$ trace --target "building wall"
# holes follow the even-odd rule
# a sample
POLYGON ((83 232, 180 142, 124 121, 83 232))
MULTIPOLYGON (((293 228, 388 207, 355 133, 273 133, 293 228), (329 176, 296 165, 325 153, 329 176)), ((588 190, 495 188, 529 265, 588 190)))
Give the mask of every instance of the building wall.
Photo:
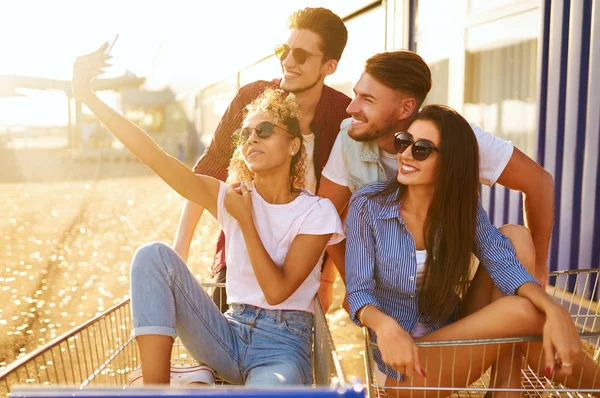
POLYGON ((600 0, 553 0, 544 2, 544 26, 542 34, 544 38, 540 65, 541 69, 537 157, 541 164, 554 175, 556 188, 556 219, 552 242, 550 266, 552 270, 599 268, 600 246, 600 185, 598 181, 599 162, 600 108, 600 0))
MULTIPOLYGON (((359 77, 365 60, 375 52, 405 48, 416 50, 431 66, 434 83, 426 103, 443 103, 454 107, 470 121, 491 133, 513 142, 517 147, 537 161, 555 177, 556 209, 550 261, 551 270, 599 268, 600 253, 600 185, 598 181, 600 161, 600 0, 389 0, 379 2, 357 1, 357 10, 346 21, 349 31, 349 42, 336 73, 325 81, 350 95, 353 84, 359 77)), ((215 102, 232 98, 238 86, 254 80, 276 78, 279 72, 277 60, 271 56, 241 71, 227 83, 221 82, 201 92, 202 115, 206 117, 204 135, 210 136, 219 117, 215 102)), ((491 219, 497 226, 509 223, 523 223, 523 195, 498 186, 482 188, 482 196, 491 219)))

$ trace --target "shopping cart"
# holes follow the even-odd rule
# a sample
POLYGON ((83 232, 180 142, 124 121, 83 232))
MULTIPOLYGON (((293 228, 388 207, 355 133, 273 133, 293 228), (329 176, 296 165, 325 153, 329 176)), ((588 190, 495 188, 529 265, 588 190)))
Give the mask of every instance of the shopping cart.
MULTIPOLYGON (((365 354, 365 362, 368 397, 412 396, 416 397, 431 396, 445 396, 451 393, 456 397, 476 396, 481 397, 488 393, 518 393, 522 396, 565 397, 582 397, 591 395, 600 396, 600 377, 594 384, 593 389, 584 390, 581 386, 574 388, 567 388, 564 384, 564 379, 554 374, 550 377, 542 377, 522 360, 520 374, 509 374, 509 377, 521 377, 521 388, 508 388, 490 387, 490 381, 494 375, 490 367, 476 382, 467 387, 457 388, 460 384, 440 385, 441 375, 427 373, 426 386, 394 386, 384 388, 383 381, 377 379, 381 374, 376 368, 373 358, 373 351, 377 344, 372 342, 371 330, 364 328, 366 349, 365 354)), ((598 368, 600 331, 598 293, 598 278, 600 269, 588 270, 551 272, 547 291, 551 296, 571 313, 587 352, 593 359, 594 370, 598 368)), ((529 349, 533 342, 540 342, 541 336, 533 337, 426 342, 416 343, 420 347, 428 347, 428 351, 434 349, 446 356, 452 365, 457 357, 457 348, 466 346, 498 350, 499 345, 509 345, 507 352, 514 354, 515 347, 525 342, 524 353, 530 353, 529 349)), ((478 365, 471 360, 469 364, 469 372, 478 365)), ((451 372, 453 365, 444 370, 451 372)), ((426 367, 427 357, 422 364, 426 367)), ((544 368, 540 357, 540 367, 544 368)), ((454 374, 450 379, 454 380, 454 374)), ((586 369, 591 370, 589 365, 586 369)))
MULTIPOLYGON (((140 366, 136 343, 131 337, 132 326, 130 300, 126 299, 112 308, 11 364, 4 370, 0 372, 0 397, 9 396, 14 386, 19 386, 27 391, 27 386, 40 385, 55 387, 67 386, 83 389, 103 387, 126 386, 128 374, 140 366)), ((313 371, 316 386, 326 386, 328 390, 339 391, 341 395, 335 396, 362 396, 363 392, 353 387, 345 388, 347 384, 321 305, 316 297, 316 308, 313 345, 313 371)), ((199 365, 188 353, 177 338, 172 351, 172 366, 179 367, 199 365)), ((225 284, 213 283, 201 283, 205 289, 223 288, 225 284)), ((216 384, 224 385, 225 381, 217 379, 216 384)), ((316 394, 324 389, 313 389, 316 394)), ((123 395, 123 391, 118 389, 119 395, 123 395)))

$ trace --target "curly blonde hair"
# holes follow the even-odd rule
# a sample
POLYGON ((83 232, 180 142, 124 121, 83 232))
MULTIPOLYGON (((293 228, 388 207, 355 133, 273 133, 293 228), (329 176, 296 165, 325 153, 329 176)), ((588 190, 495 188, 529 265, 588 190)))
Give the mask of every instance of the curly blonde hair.
MULTIPOLYGON (((268 112, 273 115, 275 123, 282 123, 293 136, 301 139, 301 144, 297 153, 293 156, 290 167, 290 180, 292 191, 304 190, 305 185, 306 161, 307 161, 298 119, 299 110, 293 94, 289 94, 280 89, 268 89, 246 107, 246 116, 251 113, 260 112, 268 112)), ((241 144, 234 151, 228 170, 229 174, 228 182, 232 183, 237 182, 251 183, 254 178, 254 174, 248 167, 243 157, 241 144)))

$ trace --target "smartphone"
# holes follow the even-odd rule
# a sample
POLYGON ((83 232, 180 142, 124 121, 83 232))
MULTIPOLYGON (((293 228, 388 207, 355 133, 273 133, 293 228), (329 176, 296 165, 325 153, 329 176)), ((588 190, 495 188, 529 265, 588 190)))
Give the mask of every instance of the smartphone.
POLYGON ((119 37, 119 34, 116 34, 113 39, 109 42, 109 44, 104 52, 105 55, 109 55, 113 48, 116 42, 119 37))
MULTIPOLYGON (((109 43, 104 52, 105 55, 109 55, 113 48, 116 42, 119 37, 119 34, 117 33, 109 43)), ((91 83, 95 83, 97 79, 97 77, 94 77, 91 81, 91 83)))

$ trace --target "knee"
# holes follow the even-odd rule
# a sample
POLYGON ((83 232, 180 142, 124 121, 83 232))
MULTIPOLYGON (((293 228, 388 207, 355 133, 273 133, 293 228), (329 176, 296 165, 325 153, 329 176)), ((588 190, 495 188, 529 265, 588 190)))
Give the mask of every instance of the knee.
POLYGON ((524 326, 535 323, 535 321, 541 314, 531 301, 525 298, 517 296, 506 296, 501 299, 505 305, 505 309, 508 313, 505 316, 512 321, 517 321, 524 326))
POLYGON ((529 229, 523 226, 514 224, 508 224, 499 228, 499 231, 509 239, 519 260, 523 266, 530 274, 535 275, 535 248, 531 234, 529 229))
POLYGON ((138 248, 133 258, 131 265, 131 279, 133 280, 138 277, 144 277, 152 268, 161 263, 161 252, 167 249, 170 250, 169 246, 161 242, 153 242, 138 248))

